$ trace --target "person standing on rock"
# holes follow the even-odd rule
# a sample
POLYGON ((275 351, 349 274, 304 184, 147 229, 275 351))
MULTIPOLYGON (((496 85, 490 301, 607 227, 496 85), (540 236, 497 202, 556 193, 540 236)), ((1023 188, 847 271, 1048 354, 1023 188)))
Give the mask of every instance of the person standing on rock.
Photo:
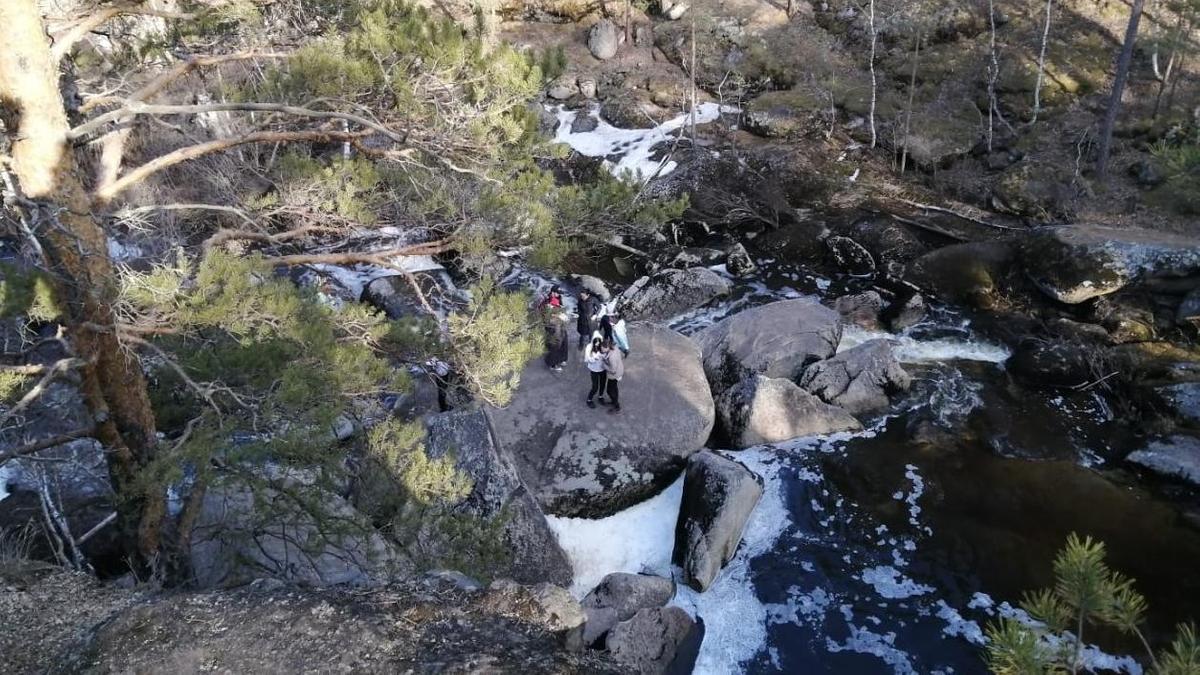
POLYGON ((588 407, 595 408, 595 399, 598 395, 601 405, 606 403, 605 399, 607 384, 607 373, 604 361, 603 341, 599 338, 594 338, 585 351, 585 363, 590 376, 591 386, 586 401, 588 407))
POLYGON ((565 312, 553 309, 545 313, 544 324, 546 335, 547 352, 545 359, 547 366, 556 372, 562 372, 568 359, 569 349, 569 336, 566 324, 568 318, 565 312))
POLYGON ((556 310, 561 309, 563 305, 560 287, 554 284, 549 290, 547 295, 538 305, 538 309, 542 311, 551 310, 556 310))
POLYGON ((612 403, 612 407, 609 411, 610 414, 618 414, 621 410, 619 395, 619 383, 624 374, 623 355, 611 342, 603 342, 601 348, 604 355, 603 363, 607 376, 607 384, 606 391, 612 403))
POLYGON ((611 324, 611 340, 621 352, 623 357, 629 357, 630 349, 626 323, 617 312, 613 312, 607 318, 611 324))
POLYGON ((577 308, 577 329, 579 336, 578 345, 580 349, 586 348, 591 340, 593 331, 599 319, 600 309, 600 302, 588 290, 583 289, 579 292, 577 308))

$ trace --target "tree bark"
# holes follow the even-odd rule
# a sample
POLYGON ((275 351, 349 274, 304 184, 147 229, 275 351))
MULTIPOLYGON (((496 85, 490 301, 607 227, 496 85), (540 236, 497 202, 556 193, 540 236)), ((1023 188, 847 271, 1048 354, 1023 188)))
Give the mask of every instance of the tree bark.
POLYGON ((1054 0, 1047 0, 1045 21, 1043 31, 1038 62, 1038 70, 1034 94, 1034 103, 1032 115, 1031 124, 1036 124, 1039 115, 1041 104, 1040 95, 1044 80, 1046 54, 1051 26, 1052 13, 1054 0))
POLYGON ((1122 48, 1118 57, 1112 91, 1102 126, 1097 167, 1097 177, 1103 182, 1107 177, 1113 132, 1120 109, 1123 92, 1127 81, 1140 20, 1144 5, 1144 0, 1134 0, 1122 48))
POLYGON ((145 562, 157 554, 165 511, 165 496, 161 490, 148 489, 138 481, 141 470, 155 457, 156 429, 143 372, 119 344, 113 307, 118 291, 105 235, 91 213, 91 201, 85 189, 68 140, 69 123, 58 86, 59 72, 36 0, 3 0, 0 4, 0 24, 5 26, 8 38, 0 54, 0 110, 12 140, 11 167, 25 196, 37 205, 33 214, 51 272, 57 281, 55 290, 66 332, 78 357, 83 360, 81 388, 94 423, 96 436, 105 447, 109 470, 117 494, 121 528, 130 551, 145 562))

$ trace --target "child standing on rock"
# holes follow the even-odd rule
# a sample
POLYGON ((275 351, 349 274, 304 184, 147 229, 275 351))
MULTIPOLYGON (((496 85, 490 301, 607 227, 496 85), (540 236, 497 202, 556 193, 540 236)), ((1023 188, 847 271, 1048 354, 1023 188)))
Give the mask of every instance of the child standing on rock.
POLYGON ((604 355, 603 361, 605 370, 607 374, 607 393, 612 403, 612 407, 609 411, 610 414, 618 414, 621 410, 619 395, 619 383, 624 373, 623 357, 619 349, 614 346, 611 341, 602 343, 601 349, 604 355))

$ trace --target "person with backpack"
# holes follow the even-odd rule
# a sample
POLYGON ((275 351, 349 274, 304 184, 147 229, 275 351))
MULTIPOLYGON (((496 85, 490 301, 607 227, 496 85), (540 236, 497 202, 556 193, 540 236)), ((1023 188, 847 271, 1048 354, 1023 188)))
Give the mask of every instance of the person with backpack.
POLYGON ((608 394, 612 407, 609 411, 610 415, 620 413, 619 383, 624 374, 623 355, 611 342, 603 342, 601 348, 604 355, 603 361, 607 379, 606 393, 608 394))

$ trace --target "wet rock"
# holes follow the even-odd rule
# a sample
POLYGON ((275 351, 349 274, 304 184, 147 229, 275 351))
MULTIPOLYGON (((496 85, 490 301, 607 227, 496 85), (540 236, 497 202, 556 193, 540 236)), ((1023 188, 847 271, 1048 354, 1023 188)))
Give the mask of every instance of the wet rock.
POLYGON ((607 303, 612 299, 612 295, 605 282, 597 277, 586 275, 571 275, 571 280, 576 287, 588 291, 602 302, 607 303))
POLYGON ((841 316, 845 323, 853 324, 868 330, 879 330, 881 326, 880 321, 880 316, 886 304, 878 292, 872 290, 854 295, 842 296, 835 300, 834 308, 841 316))
MULTIPOLYGON (((523 583, 548 582, 565 586, 572 582, 572 569, 535 498, 521 481, 513 461, 497 447, 486 415, 480 410, 457 410, 427 418, 426 454, 432 459, 453 456, 456 469, 473 481, 472 491, 464 500, 452 508, 452 512, 480 519, 504 519, 498 535, 508 555, 503 565, 488 571, 496 576, 507 577, 523 583)), ((456 543, 451 541, 437 541, 454 535, 435 530, 422 537, 424 545, 434 549, 443 549, 456 543)))
POLYGON ((928 252, 928 247, 907 227, 891 218, 866 218, 854 222, 850 227, 840 231, 868 250, 874 259, 880 263, 897 262, 906 264, 928 252))
POLYGON ((1200 488, 1200 439, 1189 436, 1173 436, 1163 440, 1152 441, 1144 448, 1129 454, 1126 460, 1167 477, 1182 480, 1200 488))
POLYGON ((1056 300, 1070 304, 1077 304, 1152 278, 1188 276, 1200 271, 1200 244, 1194 238, 1134 228, 1116 228, 1088 225, 1041 227, 1030 234, 1022 245, 1022 261, 1026 274, 1045 293, 1056 300))
POLYGON ((660 675, 670 667, 678 649, 687 639, 694 629, 694 622, 685 611, 677 607, 642 609, 627 621, 620 623, 610 631, 606 640, 606 646, 613 659, 630 672, 642 675, 660 675))
POLYGON ((966 243, 945 247, 922 256, 910 264, 905 273, 905 279, 917 285, 922 289, 939 297, 985 309, 992 307, 996 303, 995 294, 1002 281, 1009 273, 1016 259, 1015 247, 1005 242, 996 241, 966 243))
POLYGON ((379 278, 372 281, 364 287, 361 300, 381 311, 390 319, 396 319, 408 316, 415 316, 424 312, 407 281, 401 276, 393 275, 379 278))
POLYGON ((234 585, 261 578, 273 578, 311 586, 347 584, 361 586, 374 585, 411 571, 411 563, 380 535, 369 522, 343 499, 316 486, 287 481, 286 490, 229 479, 209 485, 193 529, 189 558, 195 585, 202 588, 234 585), (288 496, 298 485, 304 489, 304 501, 288 496))
POLYGON ((717 249, 697 247, 685 247, 673 256, 667 266, 680 268, 703 267, 719 264, 724 256, 723 252, 717 249))
POLYGON ((717 396, 715 404, 719 423, 731 446, 738 449, 778 442, 800 437, 861 429, 859 422, 846 410, 823 402, 789 380, 750 375, 739 384, 726 390, 717 396))
POLYGON ((616 55, 620 42, 620 33, 616 25, 608 19, 601 19, 593 25, 589 31, 587 44, 589 50, 596 59, 607 60, 612 58, 616 55))
POLYGON ((796 379, 809 364, 833 355, 841 338, 842 328, 840 317, 836 312, 811 300, 797 299, 779 301, 749 309, 728 317, 698 334, 696 340, 703 353, 704 370, 715 392, 720 392, 739 383, 748 375, 759 374, 773 378, 796 379))
POLYGON ((552 99, 557 100, 567 100, 579 92, 576 76, 572 74, 564 74, 553 81, 547 88, 547 96, 552 99))
POLYGON ((757 267, 750 256, 748 252, 742 244, 739 243, 732 246, 728 251, 725 259, 726 269, 730 274, 740 277, 750 276, 757 271, 757 267))
POLYGON ((891 330, 898 333, 921 322, 926 316, 928 309, 923 297, 919 294, 913 294, 902 302, 894 304, 888 308, 886 315, 888 319, 888 324, 891 330))
POLYGON ((625 573, 613 573, 605 577, 600 584, 585 597, 581 604, 588 618, 582 639, 586 645, 592 645, 618 623, 632 618, 637 611, 665 606, 675 595, 675 583, 667 578, 649 575, 625 573))
POLYGON ((1084 350, 1078 344, 1034 338, 1029 338, 1022 341, 1006 363, 1006 368, 1015 375, 1032 385, 1068 387, 1081 386, 1093 380, 1093 369, 1084 350))
POLYGON ((1200 382, 1184 382, 1175 384, 1158 387, 1155 390, 1159 397, 1162 405, 1179 421, 1194 426, 1200 426, 1200 382))
POLYGON ((704 446, 714 424, 713 402, 703 370, 700 351, 691 340, 661 325, 634 323, 628 327, 632 353, 625 363, 625 376, 620 385, 622 413, 607 415, 604 408, 590 409, 584 405, 588 378, 577 351, 571 355, 565 374, 549 371, 538 357, 521 374, 520 385, 508 407, 487 409, 500 448, 514 457, 521 477, 547 512, 578 517, 602 517, 650 497, 671 482, 683 468, 687 457, 704 446))
POLYGON ((683 570, 685 582, 700 593, 707 590, 724 566, 733 556, 742 537, 743 530, 763 491, 760 479, 739 463, 707 451, 695 455, 689 460, 684 482, 682 502, 676 527, 673 559, 683 570))
POLYGON ((589 114, 578 114, 572 121, 570 129, 570 133, 585 133, 593 131, 599 126, 599 119, 595 115, 589 114))
POLYGON ((478 672, 529 673, 622 673, 604 652, 574 652, 563 647, 563 635, 539 624, 540 607, 533 602, 499 612, 478 601, 482 594, 448 586, 432 594, 424 582, 403 582, 372 590, 312 589, 257 583, 233 590, 159 595, 120 609, 61 653, 53 673, 142 673, 153 675, 203 671, 230 673, 373 672, 463 673, 478 672))
POLYGON ((895 357, 889 340, 871 340, 808 367, 801 378, 800 384, 802 388, 827 402, 855 414, 869 413, 885 409, 890 405, 889 395, 907 390, 911 384, 911 379, 895 357))
POLYGON ((607 97, 600 106, 600 115, 615 127, 625 129, 646 129, 654 127, 658 124, 657 120, 649 114, 646 103, 635 93, 627 91, 623 91, 607 97))
POLYGON ((1154 312, 1144 307, 1134 306, 1127 302, 1109 302, 1107 296, 1095 300, 1093 313, 1109 335, 1110 341, 1116 344, 1123 344, 1153 341, 1156 337, 1154 312))
POLYGON ((583 628, 587 617, 581 605, 564 588, 547 583, 525 586, 508 579, 494 581, 478 602, 479 606, 497 614, 519 618, 552 633, 560 635, 568 648, 578 650, 583 648, 583 628))
POLYGON ((648 277, 640 278, 618 297, 617 302, 621 314, 628 320, 664 320, 704 305, 721 296, 728 295, 732 287, 728 280, 711 270, 701 267, 686 269, 667 269, 648 277))
POLYGON ((875 272, 876 262, 870 252, 863 246, 849 237, 835 235, 827 238, 825 243, 836 264, 848 273, 854 276, 868 276, 875 272))
POLYGON ((1180 303, 1176 312, 1176 323, 1180 325, 1187 325, 1200 326, 1200 287, 1189 292, 1180 303))

